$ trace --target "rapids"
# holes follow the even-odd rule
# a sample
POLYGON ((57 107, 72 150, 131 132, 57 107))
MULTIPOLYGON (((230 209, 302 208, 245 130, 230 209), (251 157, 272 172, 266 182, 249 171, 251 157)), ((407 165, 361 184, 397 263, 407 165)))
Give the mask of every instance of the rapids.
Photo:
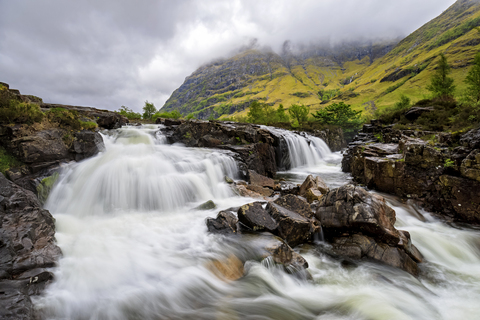
MULTIPOLYGON (((42 296, 35 299, 36 306, 47 319, 303 319, 462 319, 479 319, 480 310, 480 231, 463 226, 449 225, 410 205, 401 203, 391 196, 388 200, 397 213, 397 227, 410 232, 413 242, 424 255, 427 262, 422 264, 422 275, 417 279, 402 271, 381 265, 362 262, 355 266, 343 266, 340 262, 321 253, 322 243, 300 246, 296 248, 307 260, 314 281, 300 280, 265 262, 248 261, 245 266, 245 276, 236 281, 226 282, 214 275, 207 266, 210 260, 255 250, 256 242, 246 239, 229 240, 225 237, 208 234, 204 221, 207 216, 215 216, 219 210, 241 205, 253 200, 236 196, 224 181, 224 176, 238 178, 235 162, 229 154, 222 151, 186 148, 180 145, 166 145, 156 126, 145 126, 140 129, 127 127, 113 131, 104 136, 106 151, 84 161, 66 166, 45 205, 56 218, 58 244, 65 254, 54 271, 56 279, 42 296), (193 208, 208 200, 213 200, 218 206, 215 210, 201 211, 193 208)), ((303 137, 284 132, 290 139, 289 145, 293 168, 278 175, 300 184, 308 174, 320 174, 331 188, 348 182, 349 176, 340 171, 341 154, 329 152, 319 141, 308 144, 303 137), (302 151, 304 156, 295 158, 302 151)))

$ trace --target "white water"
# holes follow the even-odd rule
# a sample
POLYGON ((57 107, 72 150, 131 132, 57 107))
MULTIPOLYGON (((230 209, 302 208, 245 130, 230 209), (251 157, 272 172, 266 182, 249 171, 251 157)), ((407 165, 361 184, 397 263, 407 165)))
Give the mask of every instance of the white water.
MULTIPOLYGON (((414 209, 391 200, 397 215, 397 227, 410 232, 414 243, 429 261, 423 264, 423 274, 418 280, 402 271, 370 263, 361 263, 356 267, 343 267, 341 263, 323 254, 314 245, 298 248, 309 263, 314 282, 308 282, 295 278, 272 266, 252 260, 247 262, 245 276, 237 281, 224 282, 211 273, 206 266, 212 258, 226 257, 232 253, 247 256, 256 250, 256 242, 245 238, 228 238, 208 234, 204 222, 206 216, 215 216, 220 209, 239 205, 252 200, 234 196, 222 179, 224 175, 236 176, 231 158, 226 155, 206 150, 163 145, 154 130, 123 129, 117 134, 106 138, 106 152, 68 168, 46 204, 57 220, 57 240, 65 255, 55 272, 56 280, 36 303, 48 319, 379 319, 478 319, 480 312, 480 232, 469 229, 453 228, 423 213, 427 220, 423 223, 414 209), (213 199, 220 208, 209 211, 192 210, 198 203, 213 199)), ((330 154, 314 163, 298 167, 283 175, 299 181, 310 173, 319 173, 331 187, 347 181, 338 168, 339 155, 330 154)))

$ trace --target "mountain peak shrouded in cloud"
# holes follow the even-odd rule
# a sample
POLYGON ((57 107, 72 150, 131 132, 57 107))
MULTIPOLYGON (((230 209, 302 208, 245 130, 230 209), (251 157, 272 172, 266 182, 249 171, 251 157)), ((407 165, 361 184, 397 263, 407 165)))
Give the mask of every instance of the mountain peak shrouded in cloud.
POLYGON ((48 102, 58 102, 79 105, 86 105, 114 110, 123 105, 139 111, 145 100, 153 101, 157 107, 161 106, 188 75, 201 65, 218 57, 229 57, 236 48, 269 48, 280 53, 287 39, 294 50, 302 45, 306 47, 326 43, 335 45, 348 41, 385 40, 407 35, 448 8, 454 0, 394 1, 375 0, 277 1, 224 1, 218 0, 148 1, 136 2, 124 0, 90 0, 82 1, 41 0, 37 1, 0 1, 0 81, 6 82, 28 94, 38 95, 48 102))

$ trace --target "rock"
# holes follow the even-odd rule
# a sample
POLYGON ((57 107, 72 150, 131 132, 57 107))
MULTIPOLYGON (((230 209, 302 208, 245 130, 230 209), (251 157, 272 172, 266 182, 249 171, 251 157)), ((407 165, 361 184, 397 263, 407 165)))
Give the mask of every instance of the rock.
POLYGON ((211 210, 216 208, 216 204, 211 200, 209 200, 204 203, 201 204, 194 209, 198 210, 211 210))
POLYGON ((461 163, 460 171, 462 176, 475 180, 480 182, 480 150, 476 149, 469 153, 468 155, 461 163))
POLYGON ((354 234, 351 236, 334 238, 331 243, 334 254, 344 257, 348 257, 357 260, 366 259, 370 259, 375 261, 384 263, 393 267, 399 268, 406 271, 415 276, 419 275, 419 267, 409 255, 399 248, 390 246, 384 243, 378 243, 373 238, 360 234, 354 234))
POLYGON ((60 175, 56 172, 55 171, 52 175, 41 180, 41 182, 37 187, 37 193, 38 199, 42 205, 45 204, 46 201, 53 186, 57 180, 59 176, 60 175))
POLYGON ((275 200, 274 203, 298 214, 305 218, 309 219, 313 217, 314 213, 311 209, 309 203, 296 196, 292 195, 285 195, 275 200))
POLYGON ((76 132, 74 135, 75 139, 69 151, 74 154, 74 160, 79 161, 92 156, 96 155, 96 154, 105 150, 105 146, 102 138, 100 134, 96 132, 89 131, 83 130, 85 131, 76 132))
POLYGON ((237 228, 238 218, 232 212, 228 211, 220 211, 215 219, 211 218, 206 218, 206 224, 209 232, 213 233, 222 234, 230 234, 237 233, 237 228))
POLYGON ((233 184, 234 182, 235 181, 227 176, 224 177, 225 182, 229 184, 233 184))
POLYGON ((49 211, 40 208, 40 203, 33 192, 23 189, 7 179, 0 173, 0 292, 0 319, 35 319, 36 315, 29 295, 39 294, 45 286, 52 278, 51 274, 43 269, 53 267, 61 254, 60 248, 56 246, 54 237, 55 229, 55 222, 49 211))
POLYGON ((322 194, 326 193, 330 190, 329 189, 326 184, 320 177, 316 176, 314 179, 312 175, 309 175, 305 180, 300 187, 299 194, 299 195, 304 196, 306 195, 307 190, 313 188, 319 190, 322 194))
POLYGON ((264 197, 271 197, 274 193, 273 189, 265 188, 255 185, 249 185, 245 187, 248 189, 264 197))
POLYGON ((404 115, 407 120, 414 121, 420 117, 422 115, 433 111, 436 109, 432 106, 433 107, 419 107, 415 106, 406 111, 404 115))
POLYGON ((311 203, 312 203, 321 199, 323 195, 318 189, 313 188, 309 188, 306 193, 305 196, 308 202, 311 203))
POLYGON ((274 180, 270 178, 263 176, 252 170, 248 170, 249 178, 248 182, 252 185, 263 187, 268 187, 272 189, 274 188, 275 184, 274 180))
POLYGON ((265 245, 264 247, 266 252, 264 258, 271 256, 275 263, 284 265, 286 270, 299 270, 308 268, 308 263, 301 255, 297 253, 287 244, 281 239, 277 237, 271 237, 265 245))
POLYGON ((383 197, 375 194, 371 194, 359 187, 352 185, 345 185, 324 195, 320 201, 320 206, 315 214, 317 219, 320 221, 324 231, 333 231, 338 233, 345 232, 361 232, 381 240, 391 245, 398 245, 400 238, 398 231, 394 227, 395 219, 395 211, 387 205, 383 197))
POLYGON ((335 253, 336 254, 350 257, 354 259, 367 258, 373 259, 404 270, 414 275, 418 275, 419 270, 416 263, 422 262, 423 256, 412 243, 408 232, 395 229, 395 211, 387 205, 384 198, 378 195, 369 193, 363 189, 352 185, 345 185, 324 195, 320 201, 316 214, 317 219, 321 222, 324 235, 327 241, 331 242, 335 253))
MULTIPOLYGON (((284 239, 292 248, 300 244, 311 242, 313 238, 313 234, 317 231, 310 220, 295 212, 289 210, 275 203, 269 202, 266 209, 270 215, 275 221, 277 223, 277 227, 273 233, 284 239)), ((309 207, 307 203, 308 209, 309 207)))
POLYGON ((277 223, 263 207, 265 204, 261 202, 254 202, 241 206, 237 214, 239 222, 240 222, 254 231, 268 231, 273 233, 277 229, 278 225, 277 223))
POLYGON ((235 192, 239 195, 243 197, 258 198, 265 199, 263 198, 265 197, 260 194, 251 190, 247 189, 247 186, 243 185, 236 185, 234 189, 235 192))
POLYGON ((116 114, 112 112, 104 115, 100 115, 97 120, 98 127, 102 127, 106 129, 114 129, 119 128, 123 125, 127 123, 126 122, 120 114, 116 114))
POLYGON ((231 255, 226 258, 221 260, 214 260, 207 264, 207 268, 218 277, 223 280, 230 281, 234 281, 240 279, 244 274, 244 266, 243 262, 234 255, 231 255))
POLYGON ((476 128, 478 129, 473 129, 469 131, 461 137, 459 141, 461 145, 462 145, 469 148, 470 149, 480 149, 480 128, 476 128))

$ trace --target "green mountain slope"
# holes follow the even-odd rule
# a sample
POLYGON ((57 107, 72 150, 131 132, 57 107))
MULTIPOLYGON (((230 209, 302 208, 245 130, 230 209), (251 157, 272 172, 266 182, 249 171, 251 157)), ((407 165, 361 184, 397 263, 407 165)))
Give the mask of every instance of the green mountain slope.
POLYGON ((309 105, 312 112, 333 102, 344 101, 358 110, 363 110, 367 113, 392 105, 404 93, 414 100, 422 99, 429 94, 426 88, 435 65, 434 61, 440 53, 444 53, 453 69, 453 75, 460 95, 463 88, 463 81, 476 53, 479 49, 480 33, 473 27, 480 26, 480 0, 459 0, 439 16, 426 24, 398 43, 366 44, 352 44, 339 46, 335 48, 316 46, 292 49, 286 42, 281 55, 270 51, 250 49, 228 59, 219 60, 199 68, 176 90, 165 104, 163 110, 167 111, 178 110, 185 115, 192 113, 198 118, 218 117, 224 115, 244 115, 251 100, 258 100, 276 106, 283 104, 287 109, 292 103, 309 105))

